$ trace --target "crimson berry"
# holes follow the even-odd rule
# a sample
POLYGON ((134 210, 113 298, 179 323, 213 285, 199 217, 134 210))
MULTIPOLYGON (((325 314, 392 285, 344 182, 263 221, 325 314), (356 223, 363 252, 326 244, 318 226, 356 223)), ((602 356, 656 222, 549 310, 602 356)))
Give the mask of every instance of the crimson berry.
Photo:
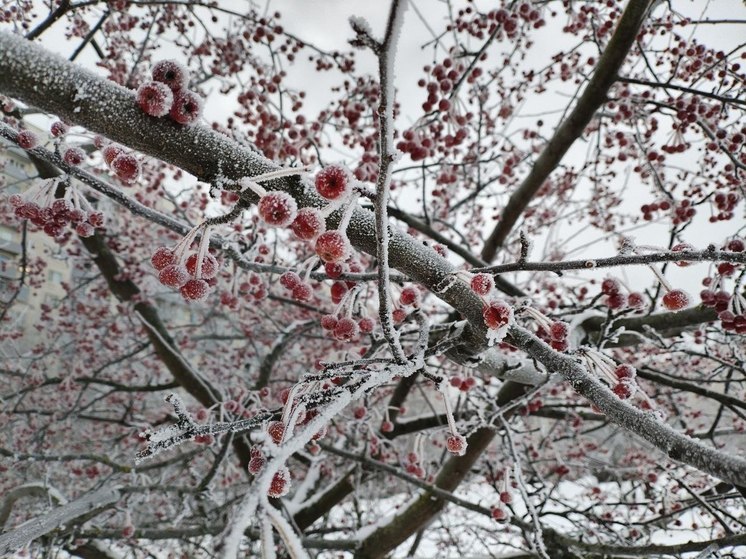
POLYGON ((601 286, 601 290, 603 294, 608 295, 614 295, 620 291, 620 285, 617 279, 611 278, 607 278, 603 280, 601 286))
POLYGON ((174 96, 173 103, 169 112, 171 119, 180 124, 185 125, 189 125, 197 121, 201 115, 204 101, 199 95, 191 91, 185 90, 180 90, 174 96))
POLYGON ((267 433, 274 443, 279 445, 282 441, 285 433, 285 424, 281 421, 273 421, 268 425, 267 429, 267 433))
POLYGON ((367 410, 366 407, 362 406, 358 406, 353 410, 353 414, 354 418, 359 420, 364 418, 367 414, 367 410))
POLYGON ((248 466, 248 471, 253 475, 257 475, 263 468, 266 462, 266 458, 262 455, 257 456, 253 456, 250 460, 248 466))
POLYGON ((301 277, 296 273, 291 271, 287 271, 280 276, 279 280, 281 285, 282 285, 286 288, 291 290, 301 283, 301 277))
POLYGON ((407 315, 407 313, 404 309, 398 308, 393 310, 392 314, 392 318, 395 323, 398 324, 402 322, 406 319, 407 315))
POLYGON ((204 299, 208 295, 210 288, 209 284, 204 279, 189 279, 181 288, 180 291, 185 300, 199 301, 204 299))
POLYGON ((154 117, 163 117, 169 113, 173 104, 174 98, 172 90, 164 83, 155 81, 143 84, 137 90, 136 98, 138 106, 147 114, 154 117))
POLYGON ((450 435, 446 440, 446 447, 449 452, 458 456, 462 456, 465 454, 467 446, 468 446, 465 438, 460 435, 456 434, 454 435, 450 435))
POLYGON ((60 121, 55 121, 51 126, 50 131, 53 137, 61 137, 65 135, 68 131, 68 126, 60 121))
POLYGON ((556 321, 551 324, 550 330, 550 335, 552 340, 561 341, 567 338, 569 330, 569 325, 562 321, 556 321))
POLYGON ((348 238, 344 234, 337 230, 332 230, 324 233, 319 236, 316 241, 315 250, 320 259, 327 263, 338 263, 343 261, 348 257, 351 250, 350 244, 348 238))
POLYGON ((165 247, 158 247, 151 257, 151 263, 154 269, 159 271, 170 265, 174 263, 174 255, 173 251, 169 248, 165 247))
MULTIPOLYGON (((694 250, 693 246, 687 243, 679 243, 670 248, 674 252, 689 252, 694 250)), ((691 263, 687 261, 679 261, 675 264, 680 267, 688 267, 691 263)))
POLYGON ((505 504, 509 504, 512 503, 512 495, 507 491, 501 491, 499 497, 501 502, 505 504))
POLYGON ((644 299, 642 294, 638 292, 631 292, 628 296, 628 305, 633 308, 637 309, 641 309, 644 305, 644 299))
POLYGON ((628 379, 634 379, 636 375, 636 369, 630 365, 626 364, 621 364, 616 367, 614 372, 616 376, 619 380, 628 379))
POLYGON ((724 277, 728 277, 732 276, 735 271, 735 265, 729 262, 723 262, 717 265, 717 269, 719 274, 724 277))
POLYGON ((403 289, 400 295, 400 299, 399 300, 400 304, 409 306, 410 305, 415 305, 419 304, 420 297, 420 293, 418 289, 412 286, 408 286, 403 289))
POLYGON ((499 507, 493 507, 491 510, 491 515, 493 519, 500 522, 506 520, 507 516, 506 512, 503 508, 499 507))
POLYGON ((677 311, 689 306, 689 295, 684 291, 677 288, 666 293, 663 297, 663 304, 665 308, 671 311, 677 311))
POLYGON ((81 164, 85 159, 86 155, 84 151, 80 148, 76 147, 66 149, 63 155, 63 160, 67 165, 72 166, 77 166, 81 164))
POLYGON ((449 381, 451 385, 452 386, 457 388, 461 386, 462 380, 459 376, 452 376, 449 381))
POLYGON ((290 475, 289 470, 285 467, 281 467, 274 475, 269 488, 268 497, 279 498, 285 495, 289 492, 290 484, 290 475))
POLYGON ((286 227, 292 223, 297 214, 297 203, 289 194, 279 191, 275 191, 262 196, 258 204, 259 214, 263 221, 268 225, 276 227, 286 227))
POLYGON ((620 382, 615 385, 612 390, 619 398, 624 400, 629 398, 632 394, 632 388, 630 384, 626 382, 620 382))
POLYGON ((477 294, 481 296, 488 296, 494 287, 494 277, 485 273, 480 273, 473 276, 471 283, 471 289, 477 294))
POLYGON ((34 148, 38 145, 39 141, 37 136, 32 132, 28 130, 21 130, 17 135, 16 140, 16 144, 23 149, 29 150, 34 148))
POLYGON ((123 538, 129 538, 133 536, 135 532, 135 527, 131 524, 126 524, 126 525, 122 527, 121 534, 123 538))
POLYGON ((358 324, 352 319, 348 317, 344 317, 338 321, 334 329, 334 337, 340 341, 349 341, 358 336, 359 330, 358 324))
POLYGON ((313 208, 301 208, 298 212, 290 227, 292 231, 299 239, 306 240, 315 240, 319 235, 325 231, 326 225, 320 210, 313 208))
POLYGON ((81 237, 86 238, 90 237, 94 235, 95 231, 94 227, 89 223, 79 223, 76 227, 76 233, 81 237))
POLYGON ((88 221, 92 226, 97 227, 103 227, 104 223, 104 214, 101 212, 91 212, 88 216, 88 221))
POLYGON ((486 326, 491 329, 498 329, 507 325, 512 321, 513 315, 513 310, 507 303, 501 300, 494 300, 487 303, 483 306, 483 318, 486 326))
POLYGON ((738 238, 734 238, 727 243, 726 247, 728 251, 735 252, 742 252, 746 249, 746 245, 742 239, 738 238))
POLYGON ((611 309, 619 309, 625 307, 627 304, 627 299, 626 295, 620 292, 616 292, 611 294, 606 297, 606 305, 611 309))
POLYGON ((333 303, 336 304, 340 303, 342 299, 348 291, 347 283, 337 281, 333 283, 330 289, 330 293, 331 297, 333 303))
POLYGON ((394 424, 390 421, 383 421, 381 425, 380 430, 382 433, 389 433, 394 431, 394 424))
POLYGON ((324 315, 321 319, 320 324, 321 322, 321 327, 325 330, 334 330, 337 324, 338 320, 336 316, 330 314, 328 315, 324 315))
POLYGON ((159 279, 160 283, 168 287, 176 288, 180 288, 186 284, 190 280, 190 276, 186 269, 183 265, 173 264, 162 269, 159 274, 159 279))
POLYGON ((323 197, 329 200, 336 200, 347 196, 351 190, 351 178, 348 171, 344 168, 336 165, 332 165, 321 170, 317 175, 315 181, 315 185, 318 193, 323 197))
POLYGON ((186 87, 189 77, 188 71, 185 66, 174 60, 163 60, 156 63, 151 70, 151 75, 154 81, 163 83, 173 91, 177 91, 186 87))
POLYGON ((107 166, 111 166, 113 162, 120 154, 124 153, 124 148, 117 144, 108 144, 102 151, 102 155, 107 166))
POLYGON ((359 320, 358 325, 361 333, 370 333, 374 330, 375 324, 374 320, 369 317, 364 317, 359 320))
MULTIPOLYGON (((211 253, 206 253, 202 261, 201 273, 200 278, 205 280, 213 278, 217 275, 218 269, 218 263, 215 257, 211 253)), ((186 269, 193 277, 197 277, 197 265, 198 255, 195 252, 186 259, 186 269)))
POLYGON ((294 287, 292 291, 292 298, 299 302, 307 302, 311 301, 312 297, 312 289, 310 285, 306 283, 300 283, 294 287))
POLYGON ((111 168, 117 176, 120 179, 125 182, 130 182, 135 180, 140 174, 140 164, 137 158, 132 154, 121 153, 111 162, 111 168))
POLYGON ((341 264, 332 262, 327 262, 329 263, 325 263, 325 271, 327 276, 332 279, 338 279, 342 274, 345 268, 341 264))

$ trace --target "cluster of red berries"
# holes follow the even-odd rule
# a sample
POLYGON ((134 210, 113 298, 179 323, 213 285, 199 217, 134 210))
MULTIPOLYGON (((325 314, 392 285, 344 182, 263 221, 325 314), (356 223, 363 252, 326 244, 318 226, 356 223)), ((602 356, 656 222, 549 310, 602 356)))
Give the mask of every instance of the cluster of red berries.
POLYGON ((211 289, 217 282, 216 278, 219 268, 218 261, 207 251, 200 251, 188 253, 181 244, 178 248, 158 247, 151 257, 151 264, 159 272, 158 279, 162 285, 179 290, 184 299, 192 301, 200 301, 207 297, 211 289), (204 252, 201 263, 199 263, 199 252, 204 252))
POLYGON ((446 447, 449 452, 458 456, 463 456, 465 453, 468 445, 466 439, 462 435, 458 434, 452 434, 447 437, 446 442, 446 447))
MULTIPOLYGON (((493 277, 488 274, 483 273, 479 273, 472 276, 470 284, 472 291, 481 297, 483 304, 483 320, 488 329, 495 332, 499 332, 504 336, 503 330, 513 322, 514 318, 513 308, 506 302, 500 299, 490 296, 495 286, 493 277)), ((490 341, 493 342, 495 337, 490 335, 490 341)))
POLYGON ((409 474, 418 478, 421 479, 425 478, 426 472, 423 466, 421 465, 420 460, 418 453, 414 452, 409 452, 406 456, 404 462, 405 471, 409 474))
POLYGON ((718 211, 719 212, 709 218, 709 222, 724 221, 731 220, 734 216, 734 210, 741 198, 734 192, 727 193, 721 192, 717 192, 713 198, 714 204, 718 211))
POLYGON ((370 333, 374 330, 375 322, 369 317, 363 317, 356 322, 353 318, 348 316, 338 317, 332 314, 328 314, 321 317, 321 324, 322 328, 330 333, 337 341, 351 341, 357 338, 360 333, 365 334, 370 333))
POLYGON ((602 281, 601 288, 601 292, 604 296, 604 302, 610 309, 615 310, 630 307, 638 310, 644 306, 644 299, 641 293, 637 292, 632 292, 628 295, 622 292, 621 284, 614 278, 607 278, 602 281))
POLYGON ((476 386, 477 380, 473 376, 469 376, 462 378, 456 375, 450 378, 449 382, 454 388, 458 388, 462 392, 467 392, 476 386))
POLYGON ((310 284, 301 278, 296 272, 289 271, 282 274, 279 281, 285 288, 291 291, 293 300, 300 302, 310 302, 313 297, 313 290, 310 284))
POLYGON ((614 375, 617 381, 612 388, 612 390, 619 398, 624 400, 630 398, 634 393, 636 389, 635 376, 636 378, 636 372, 635 368, 627 364, 619 364, 614 370, 614 375))
POLYGON ((27 201, 18 194, 12 195, 9 200, 14 209, 15 216, 20 219, 26 219, 41 229, 49 236, 55 238, 60 238, 63 234, 67 225, 71 226, 80 237, 89 237, 93 235, 96 229, 104 226, 104 217, 102 213, 94 210, 83 196, 79 194, 68 184, 65 198, 54 198, 57 182, 52 180, 38 190, 32 188, 26 194, 35 193, 33 201, 27 201))
POLYGON ((739 334, 746 333, 746 303, 742 300, 743 298, 736 294, 732 295, 726 291, 721 289, 717 291, 709 289, 701 290, 700 296, 703 304, 716 310, 724 330, 733 331, 739 334))
POLYGON ((201 115, 203 106, 203 99, 197 94, 187 88, 189 80, 188 70, 182 65, 172 60, 164 60, 155 64, 151 71, 152 81, 145 83, 138 88, 136 96, 138 106, 149 115, 160 118, 167 115, 174 121, 183 125, 189 125, 198 120, 201 115))

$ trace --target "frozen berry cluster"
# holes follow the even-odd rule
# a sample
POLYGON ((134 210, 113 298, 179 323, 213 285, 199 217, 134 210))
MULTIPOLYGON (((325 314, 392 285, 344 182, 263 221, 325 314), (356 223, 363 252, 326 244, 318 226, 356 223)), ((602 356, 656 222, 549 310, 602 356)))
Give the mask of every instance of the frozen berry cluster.
POLYGON ((202 98, 196 93, 188 89, 189 77, 188 71, 184 66, 173 60, 164 60, 155 64, 151 73, 152 81, 143 84, 137 89, 136 97, 138 106, 149 115, 158 118, 168 116, 174 121, 182 125, 191 125, 200 118, 204 103, 202 98))
POLYGON ((102 154, 104 161, 111 171, 126 185, 132 184, 139 176, 141 172, 141 168, 140 161, 134 153, 126 151, 124 147, 115 143, 111 143, 103 147, 102 154))
POLYGON ((60 183, 56 180, 46 180, 38 183, 25 192, 23 196, 16 194, 12 195, 9 200, 14 209, 15 216, 21 219, 26 219, 52 237, 58 239, 62 237, 68 225, 81 237, 89 237, 93 235, 96 229, 104 226, 104 217, 102 213, 94 209, 85 197, 72 184, 65 184, 63 197, 57 198, 60 183))

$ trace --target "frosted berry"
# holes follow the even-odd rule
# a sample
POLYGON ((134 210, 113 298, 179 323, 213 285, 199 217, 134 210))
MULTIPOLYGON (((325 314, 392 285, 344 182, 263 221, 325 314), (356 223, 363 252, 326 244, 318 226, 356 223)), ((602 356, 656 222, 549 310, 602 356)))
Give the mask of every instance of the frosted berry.
POLYGON ((315 250, 320 259, 325 262, 339 263, 345 260, 349 255, 351 249, 349 241, 346 236, 337 230, 328 231, 319 236, 316 242, 315 250))
POLYGON ((103 227, 104 223, 104 214, 101 212, 93 212, 88 215, 88 221, 92 226, 97 227, 103 227))
POLYGON ((619 382, 614 386, 612 390, 620 399, 624 400, 630 398, 633 393, 633 390, 631 384, 626 382, 619 382))
POLYGON ((251 456, 248 466, 248 471, 253 475, 257 475, 263 468, 266 462, 266 458, 260 454, 261 455, 251 456))
POLYGON ((744 252, 746 249, 746 245, 742 239, 738 238, 734 238, 727 243, 726 249, 731 252, 744 252))
POLYGON ((364 317, 359 320, 358 325, 361 333, 365 333, 365 334, 373 332, 375 325, 375 323, 373 319, 369 317, 364 317))
POLYGON ((400 304, 409 306, 410 305, 417 305, 420 300, 420 293, 418 289, 412 286, 408 286, 403 289, 400 295, 400 299, 399 300, 400 304))
POLYGON ((290 475, 289 470, 285 467, 281 467, 274 475, 269 488, 268 497, 279 498, 287 494, 290 488, 290 475))
POLYGON ((486 326, 491 329, 498 329, 507 325, 512 321, 513 315, 513 310, 508 304, 500 300, 493 300, 483 306, 483 318, 486 326))
POLYGON ((207 297, 210 290, 209 284, 204 279, 190 279, 181 287, 180 292, 184 298, 184 299, 194 301, 200 301, 207 297))
POLYGON ((76 226, 76 233, 81 237, 86 238, 90 237, 94 235, 95 231, 94 227, 89 223, 84 222, 80 223, 76 226))
POLYGON ((143 84, 138 88, 136 96, 137 104, 146 114, 156 117, 162 117, 170 113, 174 100, 174 96, 171 89, 164 83, 155 81, 143 84))
POLYGON ((628 296, 628 305, 635 309, 640 309, 644 307, 644 299, 642 294, 638 292, 631 292, 628 296))
POLYGON ((294 287, 292 291, 292 297, 295 301, 302 302, 307 302, 311 301, 313 297, 313 293, 312 289, 310 285, 306 283, 300 283, 294 287))
POLYGON ((131 524, 127 524, 122 527, 121 534, 123 538, 131 538, 135 533, 135 527, 131 524))
POLYGON ((636 369, 630 365, 626 364, 621 364, 615 368, 615 375, 619 380, 630 379, 634 379, 636 375, 636 369))
POLYGON ((37 136, 32 132, 28 130, 23 130, 17 133, 16 142, 20 148, 28 150, 35 148, 39 142, 37 136))
POLYGON ((186 284, 190 280, 190 276, 184 266, 180 265, 169 265, 162 269, 159 274, 159 279, 160 283, 168 287, 176 288, 180 288, 186 284))
POLYGON ((351 192, 351 178, 348 171, 344 168, 340 166, 333 165, 325 168, 318 173, 315 180, 315 185, 318 193, 323 197, 329 200, 337 200, 345 197, 351 192))
POLYGON ((678 311, 685 308, 689 305, 689 295, 684 291, 677 288, 666 293, 663 297, 663 304, 665 308, 671 311, 678 311))
POLYGON ((111 162, 111 168, 120 180, 127 182, 133 181, 140 175, 140 164, 137 158, 132 154, 121 153, 111 162))
POLYGON ((566 339, 569 331, 569 327, 567 323, 560 321, 556 321, 551 324, 550 330, 550 335, 552 340, 562 341, 566 339))
POLYGON ((325 271, 327 276, 332 279, 336 279, 340 277, 344 271, 344 267, 338 263, 329 262, 325 264, 325 271))
POLYGON ((471 289, 477 294, 481 296, 488 296, 494 287, 494 279, 491 275, 484 273, 475 274, 471 281, 471 289))
POLYGON ((333 304, 339 304, 344 296, 346 295, 349 290, 346 283, 337 281, 333 283, 330 289, 330 293, 333 304))
MULTIPOLYGON (((201 273, 200 278, 205 280, 213 278, 217 275, 218 269, 218 262, 212 254, 206 253, 202 261, 201 273)), ((198 255, 194 253, 188 257, 186 261, 186 269, 192 276, 197 277, 197 265, 198 255)))
POLYGON ((259 214, 262 220, 268 225, 276 227, 287 227, 292 223, 297 214, 297 205, 294 199, 289 194, 279 191, 275 191, 262 196, 258 204, 259 214))
POLYGON ((299 239, 306 240, 315 240, 319 235, 325 231, 326 225, 320 210, 313 208, 301 208, 298 212, 290 227, 292 231, 299 239))
POLYGON ((185 90, 180 90, 175 94, 172 106, 169 112, 170 117, 176 122, 183 125, 188 125, 197 121, 201 115, 204 101, 199 95, 191 91, 185 90))
POLYGON ((66 149, 63 155, 63 160, 67 165, 72 166, 78 166, 85 160, 86 154, 81 148, 75 147, 70 148, 66 149))
POLYGON ((296 273, 291 271, 287 271, 280 276, 279 280, 280 284, 286 288, 291 290, 301 283, 301 277, 296 273))
POLYGON ((510 492, 506 491, 501 491, 499 497, 501 502, 505 504, 509 504, 512 503, 512 496, 510 492))
POLYGON ((325 330, 334 330, 337 324, 338 320, 336 316, 330 314, 328 315, 324 315, 321 319, 320 324, 321 322, 321 327, 325 330))
POLYGON ((268 425, 267 429, 267 433, 271 439, 275 444, 280 444, 283 439, 285 431, 285 424, 281 421, 273 421, 268 425))
POLYGON ((122 146, 115 144, 108 144, 102 151, 102 155, 107 166, 111 166, 113 162, 120 154, 124 153, 124 149, 122 146))
POLYGON ((52 136, 58 138, 64 136, 68 131, 68 126, 60 121, 55 121, 51 126, 50 131, 52 136))
POLYGON ((188 70, 181 64, 174 60, 163 60, 156 63, 152 68, 151 75, 154 81, 163 83, 174 91, 181 90, 187 86, 189 77, 188 70))
POLYGON ((449 452, 458 456, 462 456, 465 454, 467 447, 467 443, 465 438, 460 435, 456 434, 454 435, 450 435, 446 440, 446 447, 449 452))
POLYGON ((381 425, 380 430, 382 433, 390 433, 394 431, 394 424, 390 421, 383 421, 381 425))
POLYGON ((617 279, 611 278, 607 278, 603 280, 601 286, 601 290, 603 294, 611 296, 619 293, 620 289, 620 285, 617 279))
POLYGON ((491 515, 494 520, 501 522, 507 519, 507 513, 503 508, 499 507, 493 507, 491 510, 491 515))
POLYGON ((355 338, 359 333, 359 328, 357 323, 352 318, 344 317, 338 321, 334 329, 334 336, 337 340, 344 341, 349 341, 355 338))
POLYGON ((166 247, 158 247, 151 257, 151 263, 154 269, 161 271, 166 267, 174 263, 174 254, 172 250, 166 247))
POLYGON ((355 408, 354 407, 353 414, 354 418, 360 420, 364 418, 367 414, 367 410, 365 406, 359 406, 355 408))

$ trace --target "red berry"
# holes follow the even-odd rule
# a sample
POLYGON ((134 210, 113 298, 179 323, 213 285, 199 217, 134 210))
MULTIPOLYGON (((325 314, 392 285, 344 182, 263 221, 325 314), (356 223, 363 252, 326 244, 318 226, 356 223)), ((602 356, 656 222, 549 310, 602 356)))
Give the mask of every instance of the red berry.
POLYGON ((202 112, 204 100, 194 92, 186 90, 180 90, 174 96, 173 103, 169 112, 171 119, 180 124, 185 125, 192 124, 200 118, 202 112))
POLYGON ((313 208, 301 208, 298 212, 290 227, 293 232, 299 239, 306 240, 315 240, 319 235, 325 231, 326 225, 320 210, 313 208))
POLYGON ((154 268, 159 271, 170 265, 174 263, 174 255, 173 251, 169 248, 165 247, 158 247, 151 257, 151 263, 154 268))
POLYGON ((351 249, 349 241, 345 235, 335 229, 321 234, 316 241, 315 250, 321 260, 328 263, 338 263, 343 261, 349 256, 351 249))
MULTIPOLYGON (((201 274, 199 277, 202 279, 210 279, 216 277, 218 270, 218 262, 212 254, 206 253, 202 261, 201 274)), ((197 277, 197 263, 198 257, 196 253, 192 253, 186 260, 186 269, 193 277, 197 277)))
POLYGON ((325 271, 328 277, 332 279, 336 279, 340 277, 344 271, 344 267, 338 263, 328 262, 330 263, 325 263, 325 271))
POLYGON ((627 379, 634 379, 636 375, 636 369, 630 365, 626 364, 621 364, 615 368, 615 373, 616 377, 620 380, 627 379))
POLYGON ((173 91, 164 83, 155 81, 143 84, 138 88, 136 96, 137 104, 146 114, 156 117, 162 117, 170 113, 174 99, 173 91))
POLYGON ((292 223, 297 214, 297 204, 293 198, 289 194, 279 191, 274 191, 262 196, 258 204, 259 214, 263 221, 268 225, 276 227, 287 227, 292 223))
POLYGON ((466 440, 463 436, 457 434, 455 435, 450 435, 446 440, 446 447, 448 451, 458 456, 463 456, 465 453, 468 446, 466 440))
POLYGON ((627 299, 626 295, 620 292, 616 292, 607 296, 605 300, 607 306, 611 309, 621 309, 627 305, 627 299))
POLYGON ((617 294, 620 290, 620 286, 619 281, 613 278, 607 278, 603 280, 601 287, 602 293, 606 295, 612 295, 617 294))
POLYGON ((39 142, 37 136, 32 132, 28 130, 21 130, 17 135, 16 140, 16 144, 23 149, 29 150, 35 148, 39 142))
POLYGON ((94 235, 95 231, 94 227, 89 223, 79 223, 76 227, 76 233, 81 237, 86 238, 90 237, 94 235))
POLYGON ((393 310, 392 315, 393 320, 397 325, 405 320, 407 316, 407 312, 403 309, 399 308, 393 310))
POLYGON ((373 319, 369 317, 364 317, 359 320, 358 325, 361 333, 370 333, 374 331, 375 323, 373 319))
POLYGON ((494 277, 485 273, 480 273, 473 276, 471 283, 471 288, 476 294, 487 297, 494 287, 494 277))
POLYGON ((281 285, 282 285, 286 288, 291 290, 301 283, 301 277, 296 273, 291 271, 287 271, 280 276, 279 280, 281 285))
POLYGON ((334 330, 337 324, 338 320, 336 316, 330 314, 328 315, 324 315, 321 319, 320 324, 321 322, 321 327, 325 330, 334 330))
POLYGON ((631 292, 628 296, 628 305, 633 308, 640 309, 644 307, 644 299, 642 294, 638 292, 631 292))
POLYGON ((163 60, 156 63, 152 69, 151 74, 154 81, 163 83, 168 86, 171 90, 176 91, 180 90, 186 87, 189 78, 188 71, 183 65, 176 61, 172 60, 163 60))
POLYGON ((180 291, 185 300, 199 301, 204 299, 208 295, 210 288, 209 284, 204 279, 190 279, 181 287, 180 291))
POLYGON ((567 323, 560 321, 556 321, 551 324, 550 330, 550 335, 552 340, 558 341, 562 341, 566 339, 568 335, 569 330, 569 326, 567 323))
POLYGON ((364 418, 367 414, 367 410, 366 407, 362 406, 358 406, 353 410, 353 414, 354 418, 359 420, 364 418))
POLYGON ((383 421, 381 425, 380 430, 382 433, 389 433, 394 431, 394 424, 390 421, 383 421))
POLYGON ((266 458, 262 455, 256 456, 251 456, 248 466, 248 471, 253 475, 257 475, 263 468, 266 462, 266 458))
POLYGON ((743 240, 739 238, 734 238, 727 243, 726 247, 728 251, 735 252, 742 252, 746 250, 746 246, 743 240))
POLYGON ((321 170, 316 176, 315 183, 316 188, 319 194, 323 197, 330 200, 336 200, 345 197, 351 190, 351 178, 348 171, 344 168, 340 166, 332 165, 321 170))
POLYGON ((663 304, 666 309, 673 311, 681 310, 689 305, 689 297, 687 293, 679 289, 675 289, 666 293, 663 297, 663 304))
POLYGON ((130 182, 135 180, 140 174, 140 164, 136 157, 132 154, 121 153, 111 162, 111 168, 117 176, 120 179, 125 182, 130 182))
POLYGON ((300 283, 294 287, 292 291, 292 298, 299 302, 307 302, 311 301, 313 294, 312 289, 310 285, 305 283, 300 283))
POLYGON ((112 143, 106 146, 102 151, 102 155, 107 166, 111 166, 113 162, 120 154, 124 153, 124 148, 117 144, 112 143))
POLYGON ((629 398, 632 395, 633 391, 630 383, 624 382, 620 382, 615 385, 612 390, 619 398, 624 400, 629 398))
POLYGON ((349 341, 355 338, 359 333, 359 328, 357 323, 352 318, 344 317, 338 321, 334 329, 334 337, 340 341, 349 341))
POLYGON ((135 527, 131 524, 126 524, 122 529, 121 534, 123 538, 129 538, 133 536, 135 532, 135 527))
POLYGON ((348 288, 346 283, 337 281, 332 284, 330 291, 331 299, 334 304, 339 304, 344 296, 348 292, 348 288))
POLYGON ((63 160, 67 165, 72 166, 77 166, 81 164, 85 159, 86 155, 84 151, 80 148, 76 147, 72 147, 65 150, 63 156, 63 160))
POLYGON ((273 421, 268 425, 267 429, 267 433, 274 443, 279 445, 282 441, 284 436, 285 430, 285 424, 281 421, 273 421))
POLYGON ((493 507, 491 510, 491 515, 494 520, 499 521, 503 521, 507 518, 507 514, 505 510, 503 508, 499 507, 493 507))
POLYGON ((483 305, 483 318, 486 326, 491 329, 498 329, 507 325, 512 321, 513 315, 513 311, 510 305, 500 300, 493 300, 483 305))
POLYGON ((61 137, 65 135, 68 131, 68 126, 60 121, 55 121, 51 126, 50 131, 53 137, 61 137))
POLYGON ((180 288, 190 280, 190 276, 186 269, 183 265, 173 264, 162 269, 159 274, 159 279, 160 283, 166 286, 174 288, 180 288))
POLYGON ((735 271, 735 265, 729 262, 723 262, 718 264, 717 269, 719 274, 724 277, 729 277, 733 275, 735 271))
POLYGON ((418 289, 411 286, 407 286, 401 291, 399 302, 403 305, 418 305, 420 298, 420 293, 418 289))
POLYGON ((274 475, 267 495, 274 498, 279 498, 285 495, 289 492, 290 484, 290 475, 289 470, 285 467, 281 467, 274 475))

